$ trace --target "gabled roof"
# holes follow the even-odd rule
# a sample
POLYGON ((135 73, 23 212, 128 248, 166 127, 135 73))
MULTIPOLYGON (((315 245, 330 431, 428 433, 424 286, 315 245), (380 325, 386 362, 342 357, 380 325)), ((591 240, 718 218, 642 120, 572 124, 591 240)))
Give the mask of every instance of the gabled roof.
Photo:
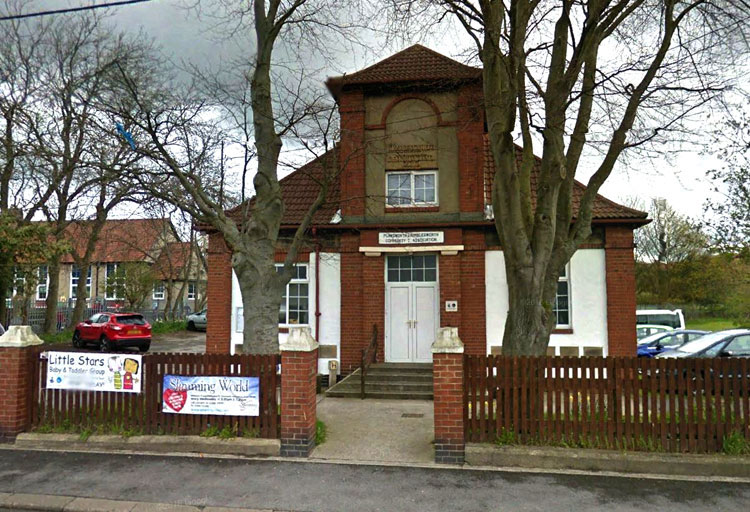
MULTIPOLYGON (((101 232, 91 259, 92 263, 103 263, 126 262, 150 260, 158 240, 173 229, 170 220, 165 218, 155 219, 133 219, 107 220, 101 232)), ((91 223, 87 221, 70 222, 66 230, 66 237, 79 254, 83 254, 90 233, 91 223)), ((74 263, 72 255, 68 254, 62 257, 62 263, 74 263)))
MULTIPOLYGON (((337 149, 333 148, 280 180, 281 191, 284 202, 284 212, 281 223, 283 225, 299 225, 316 198, 320 189, 320 183, 326 176, 326 172, 330 173, 330 169, 338 167, 337 149)), ((337 173, 331 179, 329 186, 326 200, 314 215, 312 221, 312 225, 324 225, 329 223, 340 207, 340 180, 337 173)), ((243 212, 243 204, 226 211, 228 215, 236 221, 240 219, 243 212)), ((196 225, 200 229, 210 229, 205 225, 196 225)))
MULTIPOLYGON (((624 219, 643 220, 647 218, 647 213, 621 205, 597 193, 593 208, 593 220, 612 219, 624 219)), ((492 189, 495 173, 495 167, 488 136, 486 133, 484 139, 484 180, 485 204, 492 204, 492 189)), ((531 175, 532 207, 536 206, 536 198, 537 178, 541 163, 541 159, 535 156, 534 170, 531 175)), ((576 180, 573 189, 573 211, 575 216, 580 206, 580 202, 586 187, 576 180)), ((519 166, 522 158, 522 149, 516 145, 516 158, 519 166)))
POLYGON ((468 81, 482 78, 482 69, 468 66, 418 44, 407 48, 375 64, 352 74, 329 78, 327 82, 328 88, 334 91, 348 85, 385 84, 392 84, 402 82, 468 81))
POLYGON ((191 253, 191 242, 171 242, 164 245, 152 268, 154 269, 157 279, 166 280, 170 279, 175 280, 179 280, 185 278, 189 278, 196 274, 196 261, 191 268, 191 276, 185 276, 184 271, 188 265, 191 253))

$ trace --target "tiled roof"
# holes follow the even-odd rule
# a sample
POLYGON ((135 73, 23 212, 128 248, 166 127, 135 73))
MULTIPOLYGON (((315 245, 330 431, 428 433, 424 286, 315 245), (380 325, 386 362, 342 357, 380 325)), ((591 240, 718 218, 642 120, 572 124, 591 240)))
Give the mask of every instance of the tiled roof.
MULTIPOLYGON (((336 148, 334 148, 280 180, 280 184, 284 203, 284 212, 281 225, 297 225, 301 223, 306 213, 317 197, 320 187, 320 183, 326 173, 323 163, 329 163, 328 173, 338 165, 336 148)), ((339 208, 340 198, 340 184, 339 177, 336 173, 331 179, 325 203, 318 210, 313 217, 312 223, 319 225, 329 224, 339 208)), ((242 212, 242 206, 240 205, 227 212, 229 216, 237 219, 242 212)), ((197 226, 202 229, 208 226, 197 226)))
MULTIPOLYGON (((647 213, 636 210, 617 203, 597 193, 593 208, 593 219, 643 219, 647 218, 647 213)), ((495 166, 488 137, 485 133, 484 142, 484 174, 485 204, 491 204, 492 188, 495 172, 495 166)), ((573 190, 573 211, 575 216, 580 206, 580 202, 586 187, 576 179, 573 190)), ((537 175, 542 161, 539 157, 535 157, 534 170, 531 175, 532 207, 536 204, 537 175)), ((522 158, 522 149, 516 145, 516 156, 519 166, 522 158)))
MULTIPOLYGON (((122 220, 108 220, 102 229, 92 257, 92 263, 127 262, 148 260, 153 254, 157 240, 172 229, 170 219, 124 219, 122 220)), ((90 222, 83 221, 70 223, 66 230, 66 237, 80 255, 84 253, 90 230, 90 222)), ((62 257, 62 263, 74 263, 72 255, 68 254, 62 257)))
MULTIPOLYGON (((191 248, 191 242, 170 242, 163 247, 153 266, 157 278, 162 280, 171 279, 176 280, 185 278, 183 273, 188 264, 191 248)), ((191 274, 195 275, 195 263, 191 269, 191 274)))
POLYGON ((417 44, 403 50, 373 65, 349 75, 329 78, 327 83, 331 89, 346 85, 391 84, 401 82, 428 82, 449 80, 458 81, 477 79, 481 78, 482 69, 468 66, 425 47, 417 44))

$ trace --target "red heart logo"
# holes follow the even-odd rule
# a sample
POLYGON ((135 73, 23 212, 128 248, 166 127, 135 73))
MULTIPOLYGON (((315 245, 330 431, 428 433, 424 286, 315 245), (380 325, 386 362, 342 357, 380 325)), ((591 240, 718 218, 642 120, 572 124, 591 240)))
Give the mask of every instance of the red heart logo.
POLYGON ((163 396, 164 403, 168 406, 174 411, 179 412, 184 406, 187 400, 187 390, 176 390, 169 388, 164 391, 163 396))

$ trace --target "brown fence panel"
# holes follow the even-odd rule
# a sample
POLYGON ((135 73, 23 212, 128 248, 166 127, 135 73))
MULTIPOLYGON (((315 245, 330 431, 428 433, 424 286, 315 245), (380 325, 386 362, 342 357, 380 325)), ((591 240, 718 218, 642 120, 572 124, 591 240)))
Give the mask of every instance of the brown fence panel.
POLYGON ((746 435, 750 429, 750 365, 745 358, 691 359, 671 359, 603 358, 475 356, 465 355, 464 360, 464 414, 466 440, 473 442, 508 442, 558 444, 639 450, 656 450, 701 453, 721 451, 725 435, 740 433, 746 435))
POLYGON ((280 434, 278 395, 281 379, 276 369, 281 357, 277 355, 254 356, 250 355, 165 354, 158 353, 143 355, 142 390, 140 394, 94 391, 55 390, 46 388, 47 359, 41 357, 41 350, 30 353, 31 363, 30 381, 32 392, 29 397, 30 429, 43 430, 80 431, 87 430, 105 433, 115 432, 153 434, 199 434, 212 426, 222 429, 229 426, 234 435, 278 438, 280 434), (191 376, 233 376, 258 377, 260 386, 260 410, 258 417, 172 414, 162 411, 163 377, 168 374, 191 376))

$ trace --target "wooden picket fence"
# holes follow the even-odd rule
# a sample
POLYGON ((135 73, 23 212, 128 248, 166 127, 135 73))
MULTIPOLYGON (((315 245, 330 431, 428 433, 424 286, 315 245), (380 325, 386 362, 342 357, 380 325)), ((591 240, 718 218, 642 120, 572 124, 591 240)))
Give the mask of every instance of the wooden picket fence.
POLYGON ((228 426, 234 435, 278 438, 280 434, 280 415, 278 393, 281 380, 276 368, 280 361, 280 355, 248 355, 155 353, 143 355, 143 377, 141 393, 135 393, 46 389, 47 360, 40 357, 41 351, 31 351, 33 370, 30 374, 32 392, 29 396, 30 430, 39 429, 137 433, 142 434, 201 434, 211 427, 221 430, 228 426), (259 377, 260 393, 260 408, 258 417, 238 416, 172 414, 162 411, 163 379, 164 375, 200 376, 242 376, 259 377))
POLYGON ((467 441, 556 445, 621 449, 706 453, 721 451, 725 436, 738 434, 750 440, 750 366, 747 358, 688 359, 598 357, 522 357, 465 355, 464 360, 464 424, 467 441))

